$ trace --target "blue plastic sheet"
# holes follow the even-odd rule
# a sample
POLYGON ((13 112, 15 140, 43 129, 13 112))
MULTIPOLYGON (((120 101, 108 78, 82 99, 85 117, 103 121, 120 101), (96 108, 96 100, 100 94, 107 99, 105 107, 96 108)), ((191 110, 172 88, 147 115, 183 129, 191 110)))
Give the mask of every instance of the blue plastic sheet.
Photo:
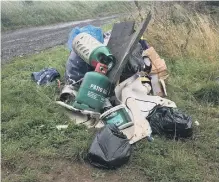
POLYGON ((81 28, 77 27, 73 28, 69 35, 68 43, 68 47, 71 52, 72 50, 72 42, 75 37, 80 33, 86 32, 87 33, 91 35, 95 38, 100 42, 102 43, 104 42, 103 33, 101 29, 101 28, 90 25, 88 25, 86 26, 81 28))

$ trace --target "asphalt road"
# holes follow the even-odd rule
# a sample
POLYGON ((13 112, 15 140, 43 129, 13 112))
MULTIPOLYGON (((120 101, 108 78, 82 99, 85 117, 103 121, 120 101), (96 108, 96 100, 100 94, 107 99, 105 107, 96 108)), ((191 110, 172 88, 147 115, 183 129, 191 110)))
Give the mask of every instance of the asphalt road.
POLYGON ((37 53, 41 51, 58 45, 62 45, 67 43, 68 36, 73 27, 79 26, 80 27, 90 24, 95 25, 93 26, 98 26, 109 23, 112 19, 116 18, 118 16, 110 16, 112 17, 107 17, 96 19, 89 19, 82 21, 77 21, 59 24, 54 25, 50 26, 44 26, 32 28, 24 29, 2 33, 1 38, 1 62, 2 64, 6 63, 12 59, 13 57, 34 54, 32 53, 37 53))

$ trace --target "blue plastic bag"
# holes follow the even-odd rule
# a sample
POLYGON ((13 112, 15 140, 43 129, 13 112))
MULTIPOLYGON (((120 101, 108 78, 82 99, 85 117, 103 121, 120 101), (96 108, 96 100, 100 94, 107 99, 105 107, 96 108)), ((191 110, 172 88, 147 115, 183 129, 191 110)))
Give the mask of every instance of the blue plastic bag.
POLYGON ((90 25, 88 25, 86 26, 81 28, 77 27, 73 28, 69 35, 68 42, 68 47, 71 52, 72 50, 72 42, 75 37, 80 33, 86 32, 87 33, 91 35, 95 38, 100 42, 102 43, 104 42, 103 33, 101 29, 101 28, 90 25))

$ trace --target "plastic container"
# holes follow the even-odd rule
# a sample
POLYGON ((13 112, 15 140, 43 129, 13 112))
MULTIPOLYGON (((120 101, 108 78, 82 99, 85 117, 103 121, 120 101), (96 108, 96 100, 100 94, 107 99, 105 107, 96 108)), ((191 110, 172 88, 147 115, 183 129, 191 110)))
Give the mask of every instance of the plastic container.
POLYGON ((133 125, 134 123, 132 121, 128 111, 125 105, 118 105, 107 111, 103 113, 100 117, 100 118, 104 123, 105 124, 109 124, 113 123, 114 124, 121 130, 129 127, 133 125))

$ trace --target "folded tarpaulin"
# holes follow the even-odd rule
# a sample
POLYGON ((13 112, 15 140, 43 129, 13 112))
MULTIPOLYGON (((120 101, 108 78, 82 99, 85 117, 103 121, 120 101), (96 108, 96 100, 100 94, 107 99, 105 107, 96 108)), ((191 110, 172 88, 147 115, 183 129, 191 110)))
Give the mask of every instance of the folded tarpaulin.
POLYGON ((103 33, 101 28, 90 25, 88 25, 86 26, 81 28, 77 27, 73 28, 69 35, 68 42, 68 47, 71 52, 72 50, 72 44, 73 40, 79 33, 83 33, 84 32, 89 34, 99 41, 99 42, 103 43, 104 42, 103 33))
POLYGON ((43 68, 45 69, 38 71, 40 72, 33 72, 31 75, 32 79, 36 82, 37 82, 38 85, 41 85, 50 83, 56 79, 60 77, 60 75, 58 71, 56 69, 52 68, 43 68))

